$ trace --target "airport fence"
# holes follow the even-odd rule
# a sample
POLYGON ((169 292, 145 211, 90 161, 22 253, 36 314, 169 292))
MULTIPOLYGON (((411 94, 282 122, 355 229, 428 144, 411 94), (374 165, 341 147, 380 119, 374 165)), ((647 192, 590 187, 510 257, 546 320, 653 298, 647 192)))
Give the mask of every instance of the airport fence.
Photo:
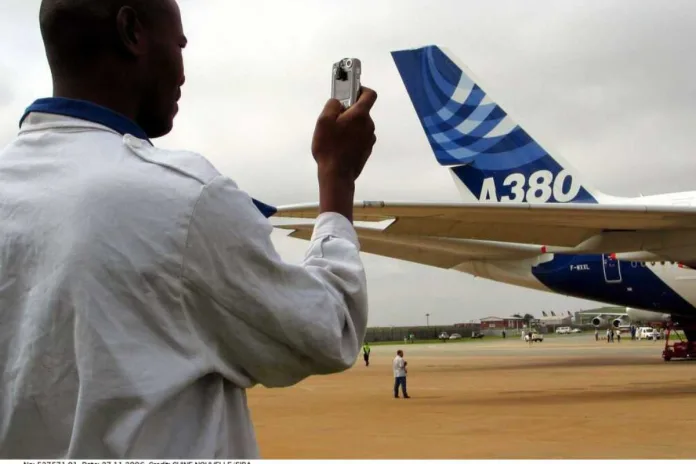
POLYGON ((426 327, 380 327, 368 328, 365 340, 369 343, 377 342, 404 341, 409 340, 412 334, 414 340, 436 340, 441 333, 445 332, 450 335, 454 333, 460 334, 463 337, 470 337, 475 329, 455 326, 430 326, 426 327))
MULTIPOLYGON (((376 327, 368 328, 365 340, 369 343, 378 342, 403 342, 411 339, 411 334, 414 340, 434 340, 438 339, 439 335, 444 332, 450 335, 455 333, 459 334, 464 338, 470 338, 473 332, 479 332, 488 337, 502 337, 502 328, 482 328, 477 325, 439 325, 437 326, 401 327, 376 327)), ((534 330, 542 334, 554 333, 558 326, 554 325, 548 325, 546 326, 534 326, 534 330)), ((521 336, 522 332, 527 329, 517 328, 505 328, 506 334, 509 337, 521 336)), ((569 324, 573 328, 578 326, 575 324, 569 324)), ((586 326, 580 328, 586 330, 586 326)))

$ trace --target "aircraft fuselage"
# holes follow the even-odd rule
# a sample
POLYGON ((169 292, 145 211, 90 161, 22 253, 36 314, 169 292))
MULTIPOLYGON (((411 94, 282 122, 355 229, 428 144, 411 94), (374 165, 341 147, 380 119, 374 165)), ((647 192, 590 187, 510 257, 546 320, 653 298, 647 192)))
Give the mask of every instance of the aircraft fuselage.
POLYGON ((616 260, 607 255, 572 255, 546 254, 534 259, 511 261, 484 261, 464 263, 457 269, 477 276, 509 284, 622 306, 692 317, 696 317, 696 270, 686 268, 674 262, 643 262, 616 260))

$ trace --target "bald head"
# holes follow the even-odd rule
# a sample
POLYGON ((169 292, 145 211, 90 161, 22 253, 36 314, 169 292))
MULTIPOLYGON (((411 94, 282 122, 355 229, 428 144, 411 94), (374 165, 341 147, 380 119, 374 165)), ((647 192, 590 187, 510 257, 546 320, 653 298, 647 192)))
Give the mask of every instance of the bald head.
POLYGON ((160 14, 169 2, 164 0, 43 0, 41 4, 39 16, 41 31, 47 55, 52 71, 60 74, 73 72, 87 67, 95 61, 108 55, 121 52, 117 20, 120 10, 124 7, 130 7, 144 27, 152 27, 152 20, 157 16, 156 9, 160 14))
POLYGON ((181 50, 187 43, 182 28, 179 10, 175 0, 42 0, 39 17, 42 37, 53 78, 55 95, 92 101, 125 114, 140 124, 150 137, 158 137, 170 131, 184 77, 181 50))

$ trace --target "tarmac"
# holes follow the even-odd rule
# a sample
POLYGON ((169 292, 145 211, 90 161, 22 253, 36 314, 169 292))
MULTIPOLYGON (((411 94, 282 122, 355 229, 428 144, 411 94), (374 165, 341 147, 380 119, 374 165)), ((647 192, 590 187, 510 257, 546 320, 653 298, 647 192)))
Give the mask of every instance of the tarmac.
POLYGON ((696 363, 689 361, 664 362, 661 358, 664 341, 595 341, 593 333, 549 337, 530 346, 518 337, 497 340, 373 346, 370 367, 365 367, 361 356, 353 368, 344 373, 310 378, 293 387, 282 389, 255 388, 249 391, 249 401, 262 453, 265 458, 349 459, 598 458, 631 459, 696 457, 696 443, 690 436, 696 417, 696 363), (397 349, 403 349, 408 363, 408 389, 411 399, 394 399, 391 363, 397 349))

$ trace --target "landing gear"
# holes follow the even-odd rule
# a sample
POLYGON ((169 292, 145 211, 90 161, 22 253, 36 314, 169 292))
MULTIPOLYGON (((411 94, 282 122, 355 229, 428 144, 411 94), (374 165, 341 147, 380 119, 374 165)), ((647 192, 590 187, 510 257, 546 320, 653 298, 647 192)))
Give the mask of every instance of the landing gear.
POLYGON ((667 326, 665 341, 665 347, 662 354, 663 359, 667 362, 673 359, 696 359, 696 325, 692 324, 685 326, 677 327, 684 331, 684 336, 677 332, 674 323, 670 322, 667 326), (670 338, 675 338, 679 340, 670 344, 670 338))

